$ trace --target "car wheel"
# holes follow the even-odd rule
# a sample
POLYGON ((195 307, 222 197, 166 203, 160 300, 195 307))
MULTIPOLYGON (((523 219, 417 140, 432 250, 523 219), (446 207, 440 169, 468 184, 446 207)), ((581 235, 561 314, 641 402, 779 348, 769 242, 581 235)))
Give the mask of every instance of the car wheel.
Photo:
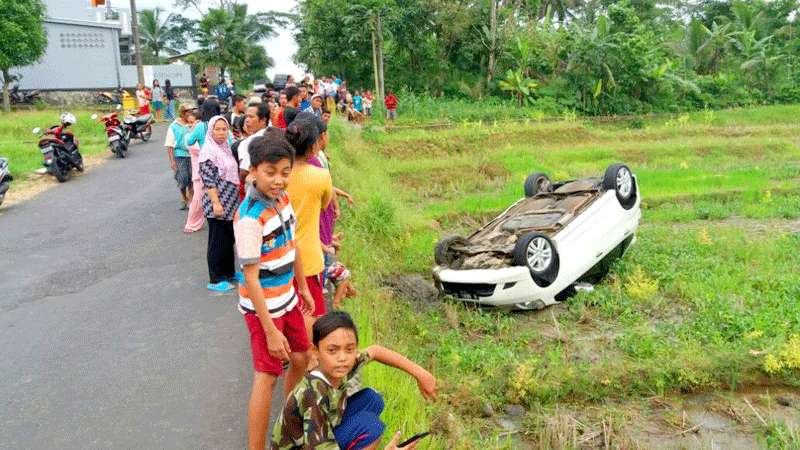
POLYGON ((637 189, 636 182, 630 170, 626 165, 620 164, 612 164, 606 170, 603 181, 603 188, 608 191, 613 190, 619 202, 624 209, 630 209, 635 205, 637 196, 637 189))
POLYGON ((525 234, 516 242, 513 254, 513 261, 515 265, 527 267, 529 270, 535 283, 541 287, 549 286, 555 280, 558 273, 559 265, 559 259, 555 246, 550 238, 543 234, 534 232, 525 234))
POLYGON ((452 244, 463 239, 458 236, 450 236, 442 239, 435 246, 434 254, 435 264, 442 266, 449 266, 455 261, 454 255, 449 251, 452 244))
POLYGON ((524 184, 524 192, 526 197, 532 197, 539 193, 546 192, 552 192, 552 184, 549 178, 545 173, 533 173, 528 176, 524 184))

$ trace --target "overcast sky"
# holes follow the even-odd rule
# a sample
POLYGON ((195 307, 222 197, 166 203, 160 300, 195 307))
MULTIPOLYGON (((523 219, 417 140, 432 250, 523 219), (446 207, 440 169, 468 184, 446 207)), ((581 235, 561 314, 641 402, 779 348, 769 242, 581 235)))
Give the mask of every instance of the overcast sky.
MULTIPOLYGON (((294 74, 296 79, 303 75, 303 70, 292 62, 292 57, 297 49, 292 30, 288 29, 281 31, 279 35, 265 42, 266 51, 274 60, 275 66, 267 71, 270 78, 276 73, 294 74)), ((296 5, 297 0, 239 0, 243 3, 248 4, 248 12, 273 10, 283 12, 291 12, 296 5)), ((171 12, 177 12, 192 17, 197 17, 196 10, 177 11, 172 5, 172 0, 136 0, 137 8, 154 8, 158 6, 171 12)), ((126 6, 127 0, 112 0, 112 5, 126 6)))

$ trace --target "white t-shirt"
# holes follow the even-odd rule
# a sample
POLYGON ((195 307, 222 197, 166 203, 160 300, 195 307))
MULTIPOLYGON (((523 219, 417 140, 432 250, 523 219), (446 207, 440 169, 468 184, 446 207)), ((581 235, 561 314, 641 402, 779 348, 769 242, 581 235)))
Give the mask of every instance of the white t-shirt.
POLYGON ((257 136, 262 136, 266 133, 266 128, 261 130, 260 130, 245 139, 240 143, 238 148, 239 164, 239 168, 243 170, 250 171, 250 165, 249 145, 253 138, 257 136))

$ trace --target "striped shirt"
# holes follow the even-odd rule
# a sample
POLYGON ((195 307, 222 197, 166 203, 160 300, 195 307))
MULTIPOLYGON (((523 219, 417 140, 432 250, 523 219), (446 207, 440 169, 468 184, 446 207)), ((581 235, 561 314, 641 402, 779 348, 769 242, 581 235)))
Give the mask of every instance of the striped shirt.
MULTIPOLYGON (((247 265, 259 264, 259 280, 268 310, 273 318, 279 317, 294 308, 298 301, 293 285, 295 255, 296 251, 295 233, 296 219, 287 193, 283 192, 279 198, 274 200, 267 197, 251 185, 247 187, 247 195, 240 205, 234 217, 234 230, 237 254, 242 268, 247 265)), ((243 313, 254 313, 255 309, 245 284, 239 283, 239 310, 243 313)))

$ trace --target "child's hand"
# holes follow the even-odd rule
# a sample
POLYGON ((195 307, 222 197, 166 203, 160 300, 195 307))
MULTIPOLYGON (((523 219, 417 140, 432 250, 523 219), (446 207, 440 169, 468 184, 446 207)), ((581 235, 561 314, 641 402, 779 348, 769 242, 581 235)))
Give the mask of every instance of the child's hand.
POLYGON ((340 219, 341 215, 341 210, 339 205, 338 202, 334 202, 333 204, 334 220, 337 221, 340 219))
POLYGON ((342 193, 342 195, 346 200, 349 206, 350 205, 351 207, 355 206, 355 204, 354 200, 351 195, 345 192, 346 193, 342 193))
POLYGON ((397 447, 401 440, 401 432, 399 431, 394 434, 391 440, 386 446, 383 450, 411 450, 415 449, 419 440, 417 440, 403 447, 397 447))
POLYGON ((309 316, 313 314, 315 310, 315 302, 308 288, 299 291, 302 298, 302 302, 300 304, 301 312, 305 315, 309 316))
POLYGON ((418 387, 421 393, 426 400, 430 401, 436 399, 436 390, 437 390, 435 377, 429 372, 423 369, 422 368, 422 372, 416 376, 418 387))
POLYGON ((336 250, 334 246, 328 246, 324 244, 322 244, 323 253, 324 252, 335 256, 336 250))
POLYGON ((276 330, 275 332, 267 332, 267 340, 268 350, 270 355, 283 361, 288 361, 291 350, 287 339, 280 331, 276 330))

